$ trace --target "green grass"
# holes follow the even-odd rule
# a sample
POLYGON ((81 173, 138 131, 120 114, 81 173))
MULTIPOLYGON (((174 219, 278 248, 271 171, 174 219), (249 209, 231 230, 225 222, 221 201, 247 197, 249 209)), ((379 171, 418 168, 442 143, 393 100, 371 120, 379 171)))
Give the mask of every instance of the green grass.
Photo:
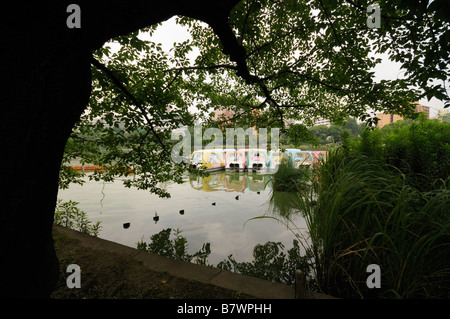
POLYGON ((290 162, 285 159, 283 159, 278 167, 278 170, 273 174, 272 179, 272 185, 273 191, 282 192, 292 192, 307 187, 311 175, 311 171, 309 167, 305 166, 297 168, 294 168, 290 162))
POLYGON ((322 292, 336 296, 348 298, 394 297, 415 298, 449 297, 450 285, 450 222, 448 211, 450 204, 450 190, 443 185, 440 189, 430 192, 420 192, 409 186, 404 175, 394 170, 384 163, 363 155, 349 157, 339 150, 330 152, 327 162, 322 163, 318 170, 318 178, 314 180, 314 191, 300 191, 300 210, 304 211, 311 236, 315 267, 315 274, 318 286, 322 292), (370 264, 378 264, 381 269, 382 289, 369 289, 366 285, 366 267, 370 264))

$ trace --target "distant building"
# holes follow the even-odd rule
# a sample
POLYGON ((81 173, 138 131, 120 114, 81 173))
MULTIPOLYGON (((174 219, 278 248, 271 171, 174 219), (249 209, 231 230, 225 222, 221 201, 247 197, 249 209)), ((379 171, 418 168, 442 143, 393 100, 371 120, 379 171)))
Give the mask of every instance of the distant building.
POLYGON ((288 120, 284 120, 284 122, 286 126, 287 127, 291 126, 291 125, 296 123, 297 121, 293 119, 286 119, 288 120))
POLYGON ((216 121, 223 121, 231 119, 234 116, 235 112, 227 109, 220 109, 218 110, 214 110, 213 113, 213 120, 216 121))
POLYGON ((440 109, 442 110, 438 110, 438 116, 443 116, 449 113, 449 112, 448 110, 440 109))
MULTIPOLYGON (((395 114, 377 113, 376 116, 379 120, 377 126, 379 128, 381 128, 386 125, 397 121, 405 119, 403 117, 395 114)), ((427 118, 430 118, 430 107, 421 105, 416 102, 415 105, 415 111, 417 112, 421 112, 426 114, 427 118)))
POLYGON ((378 128, 381 128, 386 125, 400 120, 401 120, 405 119, 401 116, 394 114, 377 113, 376 116, 379 119, 377 125, 378 128))
POLYGON ((450 117, 448 116, 449 112, 449 110, 448 110, 440 109, 442 110, 438 110, 438 113, 436 118, 440 120, 441 121, 450 122, 450 117))
MULTIPOLYGON (((217 109, 212 112, 212 120, 219 123, 217 124, 223 129, 221 130, 225 130, 225 126, 228 124, 231 124, 231 119, 237 114, 233 111, 228 109, 217 109)), ((260 111, 256 109, 255 109, 251 111, 251 115, 256 119, 259 115, 260 111)), ((256 126, 253 126, 253 133, 254 135, 258 135, 258 133, 256 129, 256 126)), ((242 110, 238 110, 238 112, 245 112, 242 110)))
POLYGON ((416 107, 415 111, 417 112, 421 112, 426 114, 427 118, 430 118, 430 107, 421 105, 417 103, 416 102, 416 107))

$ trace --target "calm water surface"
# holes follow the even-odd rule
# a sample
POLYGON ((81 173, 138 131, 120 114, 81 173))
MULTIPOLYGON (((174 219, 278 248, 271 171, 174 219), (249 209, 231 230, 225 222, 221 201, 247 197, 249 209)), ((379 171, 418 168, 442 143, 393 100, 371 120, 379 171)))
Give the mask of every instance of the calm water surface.
POLYGON ((276 195, 270 204, 272 193, 270 175, 261 175, 254 173, 226 173, 222 171, 203 178, 191 174, 186 175, 182 184, 168 183, 164 184, 165 189, 171 194, 171 198, 162 198, 143 190, 125 188, 120 179, 112 183, 91 181, 86 177, 86 183, 82 186, 73 184, 68 190, 59 190, 58 199, 78 201, 81 210, 85 211, 91 221, 102 221, 99 237, 135 248, 139 240, 150 242, 150 236, 166 228, 179 229, 187 239, 190 253, 197 252, 205 242, 211 243, 212 252, 208 259, 209 264, 215 265, 232 254, 237 261, 252 261, 253 246, 269 241, 282 242, 287 249, 291 247, 294 236, 284 223, 288 222, 290 227, 305 228, 305 223, 300 214, 289 206, 293 199, 292 194, 281 193, 276 195), (247 220, 262 215, 278 217, 282 222, 271 219, 247 220), (281 210, 283 216, 289 213, 293 224, 279 214, 281 210), (153 219, 156 211, 160 218, 157 223, 153 219), (131 223, 128 229, 123 229, 123 223, 131 223), (184 210, 184 215, 179 214, 179 210, 184 210))

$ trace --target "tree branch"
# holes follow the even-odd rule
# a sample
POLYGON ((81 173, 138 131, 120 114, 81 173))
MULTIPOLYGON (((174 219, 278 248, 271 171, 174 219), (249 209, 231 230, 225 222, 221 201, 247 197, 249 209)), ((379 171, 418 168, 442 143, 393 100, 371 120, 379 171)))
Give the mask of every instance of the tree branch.
POLYGON ((179 76, 181 74, 182 70, 177 70, 177 71, 173 79, 168 83, 164 89, 164 91, 165 91, 170 88, 170 87, 176 80, 179 76))
MULTIPOLYGON (((343 45, 342 44, 340 37, 339 37, 331 19, 322 1, 323 0, 319 0, 319 2, 323 10, 331 28, 332 28, 332 31, 340 47, 342 48, 343 45)), ((352 67, 353 65, 348 58, 346 54, 344 57, 349 67, 352 67)))
POLYGON ((138 107, 150 128, 150 130, 156 139, 163 149, 163 152, 170 156, 170 152, 167 150, 165 145, 160 138, 155 129, 152 123, 148 117, 145 110, 140 102, 136 98, 125 86, 105 65, 101 63, 92 56, 91 62, 96 68, 104 72, 117 87, 138 107))
POLYGON ((219 65, 203 66, 194 66, 184 67, 174 68, 163 71, 164 72, 179 71, 198 70, 210 70, 223 68, 225 69, 238 70, 238 67, 234 65, 226 64, 217 64, 219 65))
POLYGON ((228 15, 225 15, 220 19, 207 22, 219 38, 222 44, 223 48, 223 53, 229 56, 231 60, 237 63, 236 69, 237 73, 240 77, 244 79, 247 84, 252 84, 260 81, 259 77, 251 74, 250 73, 247 66, 246 56, 246 52, 243 46, 239 44, 228 22, 228 15))
POLYGON ((297 27, 299 28, 294 28, 288 32, 280 35, 273 39, 256 48, 249 52, 246 56, 247 58, 251 56, 264 48, 271 45, 276 42, 284 38, 289 36, 293 33, 304 30, 304 28, 302 27, 297 27))

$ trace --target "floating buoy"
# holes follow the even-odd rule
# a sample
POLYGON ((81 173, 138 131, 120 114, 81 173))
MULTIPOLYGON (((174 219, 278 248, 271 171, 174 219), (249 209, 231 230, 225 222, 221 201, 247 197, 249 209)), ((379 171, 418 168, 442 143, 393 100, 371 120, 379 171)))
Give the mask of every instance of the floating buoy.
POLYGON ((216 202, 213 202, 212 205, 215 206, 216 206, 216 202))
POLYGON ((180 215, 184 215, 184 210, 181 210, 179 211, 180 215))
POLYGON ((124 223, 123 226, 124 229, 128 229, 130 227, 130 223, 128 222, 129 223, 124 223))
POLYGON ((155 211, 155 217, 154 215, 153 219, 155 222, 156 223, 159 219, 159 217, 155 211))

